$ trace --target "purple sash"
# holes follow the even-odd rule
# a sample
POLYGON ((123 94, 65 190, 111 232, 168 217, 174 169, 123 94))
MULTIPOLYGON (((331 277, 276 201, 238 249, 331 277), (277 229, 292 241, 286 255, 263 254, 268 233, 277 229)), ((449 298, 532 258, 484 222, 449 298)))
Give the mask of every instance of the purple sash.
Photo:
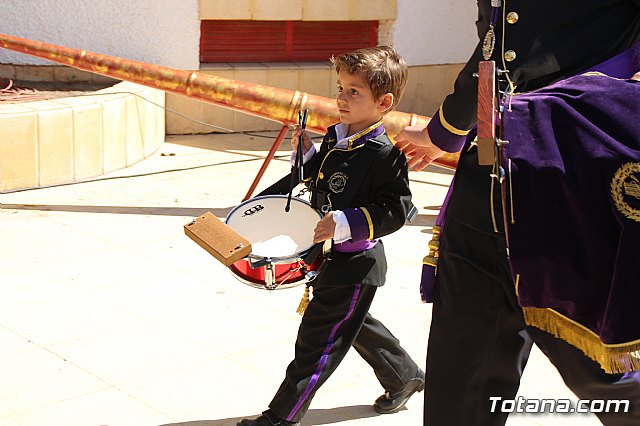
POLYGON ((364 241, 353 242, 347 241, 337 244, 333 244, 333 250, 337 252, 356 252, 368 250, 376 246, 377 244, 377 240, 362 240, 364 241))

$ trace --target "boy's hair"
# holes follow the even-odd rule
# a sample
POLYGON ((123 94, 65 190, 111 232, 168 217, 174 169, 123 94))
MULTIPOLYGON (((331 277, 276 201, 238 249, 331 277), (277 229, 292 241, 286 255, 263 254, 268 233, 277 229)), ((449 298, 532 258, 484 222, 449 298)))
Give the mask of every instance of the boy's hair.
POLYGON ((376 100, 388 92, 393 94, 393 104, 385 113, 394 109, 400 100, 404 91, 406 85, 408 74, 408 69, 405 62, 393 46, 379 46, 377 47, 363 48, 350 52, 331 57, 331 61, 334 65, 336 72, 345 71, 351 74, 359 74, 363 76, 368 86, 376 100))

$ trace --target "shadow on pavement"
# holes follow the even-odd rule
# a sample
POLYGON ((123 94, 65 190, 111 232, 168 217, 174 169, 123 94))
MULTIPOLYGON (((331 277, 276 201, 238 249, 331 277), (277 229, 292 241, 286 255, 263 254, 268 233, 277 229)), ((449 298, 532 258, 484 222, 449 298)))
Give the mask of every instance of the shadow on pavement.
MULTIPOLYGON (((376 417, 381 416, 374 411, 370 405, 357 405, 353 406, 349 406, 326 409, 310 409, 307 413, 302 423, 305 425, 328 425, 341 423, 343 421, 376 417)), ((243 417, 212 420, 199 420, 184 422, 165 424, 159 426, 234 426, 240 421, 245 418, 256 418, 260 413, 243 417)))
POLYGON ((84 213, 128 214, 171 216, 185 216, 196 217, 201 215, 208 211, 218 217, 226 217, 233 207, 216 208, 212 208, 160 207, 114 206, 99 206, 77 205, 45 205, 23 204, 1 204, 2 209, 22 210, 45 211, 73 212, 84 213))

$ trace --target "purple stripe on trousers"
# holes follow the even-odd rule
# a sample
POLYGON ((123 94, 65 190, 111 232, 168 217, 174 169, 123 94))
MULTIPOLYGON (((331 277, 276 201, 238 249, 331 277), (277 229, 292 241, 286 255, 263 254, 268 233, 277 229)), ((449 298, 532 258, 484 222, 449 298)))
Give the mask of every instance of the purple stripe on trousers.
POLYGON ((355 291, 352 298, 349 309, 345 317, 336 324, 334 326, 329 336, 327 344, 320 359, 319 364, 308 385, 304 392, 286 419, 287 421, 291 421, 295 415, 299 410, 306 400, 311 392, 315 387, 325 367, 329 353, 333 346, 334 342, 333 340, 338 329, 342 324, 345 321, 350 318, 353 312, 360 292, 361 284, 357 284, 355 287, 355 291))

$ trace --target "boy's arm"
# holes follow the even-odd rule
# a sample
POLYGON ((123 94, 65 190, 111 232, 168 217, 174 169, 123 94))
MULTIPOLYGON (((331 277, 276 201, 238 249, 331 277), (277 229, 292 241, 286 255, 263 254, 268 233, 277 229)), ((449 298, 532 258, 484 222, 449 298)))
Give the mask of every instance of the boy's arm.
POLYGON ((386 158, 377 161, 373 168, 374 179, 380 182, 374 189, 373 202, 356 208, 347 208, 342 210, 348 222, 352 241, 356 242, 378 238, 392 233, 401 228, 404 224, 411 207, 411 193, 409 187, 408 170, 406 158, 398 149, 394 148, 386 158))

